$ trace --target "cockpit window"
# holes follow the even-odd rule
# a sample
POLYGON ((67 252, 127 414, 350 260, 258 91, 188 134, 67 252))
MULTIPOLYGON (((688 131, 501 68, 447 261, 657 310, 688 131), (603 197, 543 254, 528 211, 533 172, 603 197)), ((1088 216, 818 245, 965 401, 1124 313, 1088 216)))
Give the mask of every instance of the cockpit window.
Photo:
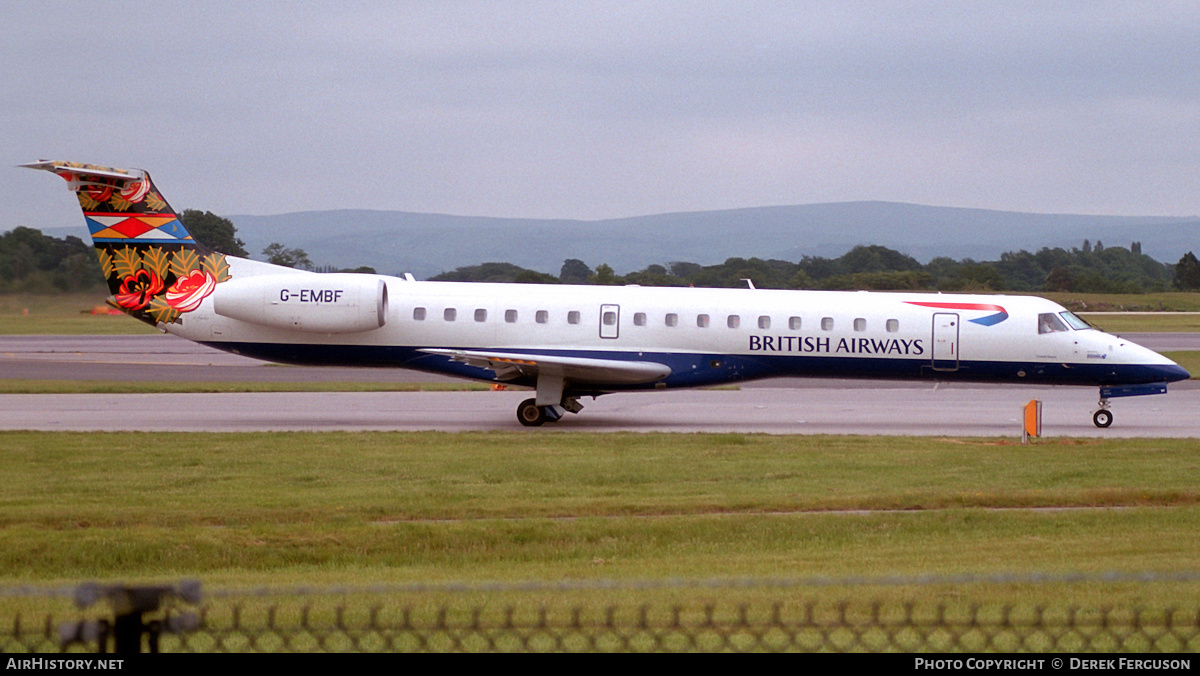
POLYGON ((1043 313, 1039 314, 1038 325, 1038 330, 1039 334, 1045 334, 1057 332, 1064 332, 1069 330, 1067 326, 1058 316, 1053 313, 1043 313))
POLYGON ((1076 330, 1085 330, 1094 328, 1083 319, 1071 312, 1068 311, 1059 313, 1060 315, 1070 327, 1076 330))

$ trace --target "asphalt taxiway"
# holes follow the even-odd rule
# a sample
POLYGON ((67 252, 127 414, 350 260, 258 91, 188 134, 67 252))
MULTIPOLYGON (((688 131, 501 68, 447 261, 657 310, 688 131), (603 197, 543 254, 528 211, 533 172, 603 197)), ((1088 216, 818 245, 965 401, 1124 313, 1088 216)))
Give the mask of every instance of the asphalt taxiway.
POLYGON ((1114 400, 1115 423, 1109 429, 1098 429, 1090 423, 1096 395, 1092 388, 972 387, 874 387, 871 382, 826 380, 781 387, 762 386, 735 390, 702 390, 616 394, 585 401, 585 411, 535 430, 521 427, 515 417, 516 405, 528 392, 239 393, 219 394, 90 394, 0 395, 0 429, 67 431, 209 431, 526 430, 532 434, 546 431, 725 432, 785 434, 839 434, 1021 437, 1021 406, 1032 398, 1043 400, 1044 437, 1159 437, 1200 438, 1200 387, 1175 390, 1163 396, 1114 400))
MULTIPOLYGON (((531 431, 636 431, 985 436, 1020 437, 1021 406, 1033 398, 1043 400, 1043 433, 1050 437, 1200 437, 1200 383, 1174 383, 1167 395, 1113 400, 1114 426, 1100 430, 1090 423, 1097 399, 1096 388, 979 385, 786 378, 742 384, 739 389, 616 394, 585 401, 584 412, 531 431)), ((451 392, 0 395, 0 430, 102 431, 142 430, 179 431, 388 430, 523 430, 515 418, 516 406, 529 392, 451 392)), ((277 366, 207 348, 169 336, 0 336, 0 377, 30 379, 297 382, 318 380, 392 382, 449 381, 438 376, 400 370, 277 366)), ((1124 337, 1157 350, 1200 349, 1200 334, 1130 334, 1124 337)))

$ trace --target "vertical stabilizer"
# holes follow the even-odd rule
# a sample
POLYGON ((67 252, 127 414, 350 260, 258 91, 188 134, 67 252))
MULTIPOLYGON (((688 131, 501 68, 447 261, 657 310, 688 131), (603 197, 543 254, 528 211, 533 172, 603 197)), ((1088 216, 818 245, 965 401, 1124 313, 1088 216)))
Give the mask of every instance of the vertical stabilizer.
POLYGON ((175 212, 156 189, 148 172, 140 170, 127 170, 66 162, 41 161, 23 166, 52 172, 67 180, 70 189, 76 193, 111 293, 109 302, 130 315, 154 325, 180 322, 184 314, 197 308, 219 283, 231 278, 224 254, 212 252, 195 242, 179 220, 175 212))

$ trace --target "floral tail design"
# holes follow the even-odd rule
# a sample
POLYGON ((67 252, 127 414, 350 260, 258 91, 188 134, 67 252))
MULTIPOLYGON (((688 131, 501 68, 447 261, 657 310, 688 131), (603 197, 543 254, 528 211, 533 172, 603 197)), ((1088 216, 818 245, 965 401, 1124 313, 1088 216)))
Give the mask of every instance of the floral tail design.
POLYGON ((181 322, 183 315, 196 309, 217 285, 231 278, 225 255, 207 249, 195 241, 180 222, 177 215, 157 190, 148 172, 66 162, 39 161, 25 167, 50 171, 67 180, 71 190, 76 193, 112 295, 108 302, 134 317, 154 325, 181 322))

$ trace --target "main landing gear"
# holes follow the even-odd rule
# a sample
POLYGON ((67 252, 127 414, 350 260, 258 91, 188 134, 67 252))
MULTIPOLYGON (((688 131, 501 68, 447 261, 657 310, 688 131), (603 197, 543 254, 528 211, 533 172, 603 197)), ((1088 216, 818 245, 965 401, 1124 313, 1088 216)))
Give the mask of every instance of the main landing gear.
POLYGON ((535 399, 531 398, 521 402, 517 409, 517 419, 524 426, 536 427, 548 422, 558 422, 566 411, 577 413, 583 408, 576 397, 565 397, 559 405, 548 405, 538 406, 535 399))
POLYGON ((536 397, 522 401, 517 410, 518 421, 524 426, 533 427, 540 426, 546 422, 558 422, 566 411, 577 413, 584 407, 578 402, 578 396, 566 390, 564 378, 561 369, 549 368, 542 368, 538 373, 536 384, 536 397))
POLYGON ((540 426, 546 422, 557 422, 561 417, 561 413, 554 409, 558 407, 550 406, 537 406, 535 399, 531 398, 521 402, 517 409, 517 417, 520 423, 525 426, 540 426))

